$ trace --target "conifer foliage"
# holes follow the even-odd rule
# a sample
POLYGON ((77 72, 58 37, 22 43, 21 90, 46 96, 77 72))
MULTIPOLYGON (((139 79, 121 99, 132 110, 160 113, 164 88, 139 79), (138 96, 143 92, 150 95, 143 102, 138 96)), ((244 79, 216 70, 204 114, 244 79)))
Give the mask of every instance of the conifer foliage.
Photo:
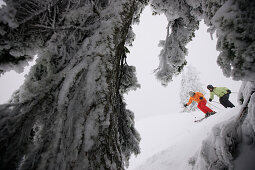
MULTIPOLYGON (((199 156, 198 154, 196 165, 192 168, 197 169, 234 169, 233 159, 238 156, 238 146, 243 145, 242 138, 245 138, 249 141, 254 141, 255 130, 250 127, 254 127, 255 122, 249 120, 255 120, 254 103, 252 100, 254 97, 254 93, 255 67, 255 50, 254 46, 255 38, 255 0, 152 0, 151 2, 154 10, 154 14, 161 13, 165 14, 172 28, 171 33, 169 33, 168 26, 167 31, 168 35, 163 43, 163 49, 159 55, 160 59, 160 65, 157 71, 156 76, 165 84, 172 80, 172 77, 179 74, 185 64, 185 56, 187 53, 185 46, 191 39, 194 35, 194 31, 198 28, 198 22, 203 20, 208 27, 208 31, 212 34, 216 32, 217 38, 217 50, 220 52, 217 61, 225 76, 230 77, 234 79, 243 81, 243 86, 240 92, 244 89, 248 89, 243 98, 248 102, 242 104, 242 108, 240 109, 241 119, 237 120, 231 120, 225 126, 218 125, 207 140, 203 143, 199 156), (241 128, 246 137, 239 133, 241 128), (175 36, 174 41, 171 38, 175 36), (214 148, 209 151, 208 148, 214 148)), ((245 164, 245 159, 243 163, 245 164)))
MULTIPOLYGON (((14 70, 21 72, 28 61, 38 54, 38 59, 26 78, 25 82, 13 96, 11 102, 0 106, 0 169, 9 170, 17 169, 24 170, 37 169, 58 170, 103 169, 124 169, 132 152, 138 155, 140 137, 134 126, 134 116, 132 112, 126 109, 126 105, 123 100, 123 93, 139 87, 135 74, 135 68, 126 64, 124 59, 126 51, 125 45, 130 44, 134 37, 131 27, 132 23, 139 22, 139 17, 144 6, 148 4, 148 0, 3 0, 7 4, 0 9, 0 75, 9 70, 14 70)), ((162 49, 159 55, 160 61, 156 74, 164 85, 171 81, 173 76, 180 74, 186 64, 185 57, 188 51, 185 46, 192 40, 202 18, 209 28, 210 34, 215 32, 218 38, 217 49, 220 53, 217 60, 225 75, 244 81, 250 92, 243 97, 246 101, 243 120, 238 123, 232 121, 223 128, 219 126, 215 138, 220 140, 221 145, 212 141, 204 142, 203 149, 209 144, 216 152, 216 158, 203 150, 195 165, 196 169, 229 169, 233 167, 230 157, 237 154, 236 149, 240 141, 236 133, 237 129, 243 128, 250 141, 254 141, 255 137, 254 122, 248 120, 255 120, 254 108, 255 50, 255 0, 150 0, 155 14, 164 13, 168 20, 166 40, 160 42, 162 49), (226 138, 218 138, 222 128, 226 138)))
POLYGON ((232 77, 237 80, 254 80, 254 75, 255 69, 253 66, 255 61, 254 50, 254 33, 255 31, 254 20, 255 11, 254 13, 255 3, 253 0, 195 0, 151 0, 152 6, 155 14, 160 13, 164 13, 169 21, 167 28, 167 33, 166 40, 160 42, 160 44, 163 48, 159 55, 160 61, 159 67, 156 74, 157 78, 161 80, 165 84, 172 80, 173 76, 177 75, 182 71, 183 67, 186 63, 185 57, 187 54, 186 44, 191 41, 194 36, 194 32, 198 29, 198 22, 203 19, 208 28, 208 32, 212 34, 216 32, 218 40, 217 43, 217 49, 220 53, 218 57, 217 62, 222 69, 224 75, 228 77, 232 77), (171 27, 171 33, 169 30, 171 27))
MULTIPOLYGON (((44 1, 38 0, 6 0, 6 6, 0 9, 1 16, 0 21, 0 49, 0 70, 2 74, 11 69, 22 69, 25 63, 32 58, 34 54, 38 54, 38 58, 22 86, 13 96, 11 103, 0 106, 0 169, 11 170, 15 169, 26 170, 36 169, 59 170, 102 169, 124 169, 128 164, 129 157, 133 153, 137 155, 140 151, 139 145, 140 137, 134 126, 134 114, 126 109, 126 105, 123 100, 123 92, 139 87, 135 75, 135 68, 127 65, 124 61, 126 40, 130 37, 130 26, 133 22, 137 22, 142 9, 147 2, 132 0, 48 0, 44 1)), ((130 44, 130 40, 126 43, 130 44)))

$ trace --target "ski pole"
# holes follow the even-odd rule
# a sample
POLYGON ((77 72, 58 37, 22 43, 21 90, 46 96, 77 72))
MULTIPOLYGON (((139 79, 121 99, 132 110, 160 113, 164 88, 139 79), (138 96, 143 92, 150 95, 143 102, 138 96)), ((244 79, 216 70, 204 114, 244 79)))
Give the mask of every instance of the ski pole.
POLYGON ((191 113, 196 120, 196 116, 194 116, 192 112, 191 113))
POLYGON ((211 109, 213 109, 209 103, 208 102, 208 107, 211 109))
POLYGON ((214 107, 211 107, 213 106, 209 103, 208 102, 208 106, 210 109, 214 109, 214 107))
MULTIPOLYGON (((213 102, 214 102, 221 105, 221 103, 220 102, 212 101, 213 102)), ((215 105, 215 107, 216 107, 216 106, 215 105)))
POLYGON ((211 110, 215 110, 215 108, 210 105, 208 106, 211 110))
POLYGON ((211 105, 220 110, 222 109, 212 104, 211 105))
POLYGON ((220 110, 221 110, 221 109, 214 105, 209 103, 209 105, 211 105, 216 108, 220 110))
POLYGON ((221 103, 214 101, 213 101, 211 101, 219 104, 221 103))

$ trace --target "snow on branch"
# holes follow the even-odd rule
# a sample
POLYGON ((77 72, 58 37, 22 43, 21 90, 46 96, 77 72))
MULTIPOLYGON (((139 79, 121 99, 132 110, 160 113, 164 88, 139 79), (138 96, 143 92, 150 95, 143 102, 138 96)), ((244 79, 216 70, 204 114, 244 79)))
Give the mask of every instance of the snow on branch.
POLYGON ((187 54, 186 44, 191 41, 192 37, 194 37, 194 32, 198 27, 198 20, 195 20, 194 17, 191 17, 187 24, 183 18, 174 19, 176 20, 169 22, 167 29, 167 36, 165 41, 161 42, 164 46, 160 53, 159 58, 160 56, 160 65, 157 71, 156 75, 158 79, 162 81, 162 84, 166 85, 169 81, 172 81, 173 76, 180 74, 187 62, 186 63, 185 57, 187 54), (169 33, 169 28, 171 28, 171 33, 169 33))
POLYGON ((156 77, 161 81, 163 85, 167 85, 168 82, 172 81, 173 76, 179 75, 186 63, 185 57, 187 54, 187 50, 185 46, 190 42, 194 36, 195 29, 197 31, 200 18, 193 16, 199 14, 198 5, 196 4, 189 3, 183 0, 179 1, 175 0, 170 2, 171 1, 152 0, 151 3, 153 10, 158 13, 164 13, 169 21, 167 28, 167 35, 165 40, 160 42, 160 44, 163 48, 159 55, 160 61, 159 66, 156 70, 156 77))

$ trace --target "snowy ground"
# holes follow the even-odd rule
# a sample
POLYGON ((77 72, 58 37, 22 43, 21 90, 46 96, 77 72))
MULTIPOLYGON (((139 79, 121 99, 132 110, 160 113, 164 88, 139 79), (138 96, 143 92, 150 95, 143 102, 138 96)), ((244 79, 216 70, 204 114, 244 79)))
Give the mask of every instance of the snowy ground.
POLYGON ((153 117, 136 122, 136 127, 140 134, 142 138, 140 145, 141 149, 141 154, 136 157, 132 157, 130 161, 130 165, 128 170, 188 170, 193 168, 188 162, 193 160, 191 158, 198 152, 202 142, 205 138, 211 131, 212 127, 216 124, 229 119, 235 117, 238 112, 239 106, 236 107, 232 109, 231 108, 218 110, 216 114, 198 123, 195 123, 194 120, 204 117, 204 114, 200 111, 189 113, 178 113, 172 114, 153 117))

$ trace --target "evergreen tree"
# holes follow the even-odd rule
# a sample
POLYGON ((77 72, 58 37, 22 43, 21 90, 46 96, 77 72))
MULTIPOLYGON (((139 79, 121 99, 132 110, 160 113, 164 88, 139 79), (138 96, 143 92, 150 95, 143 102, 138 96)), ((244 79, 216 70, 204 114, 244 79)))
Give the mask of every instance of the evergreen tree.
MULTIPOLYGON (((255 0, 167 0, 152 0, 151 2, 154 10, 154 14, 160 13, 164 13, 170 23, 167 28, 167 35, 166 40, 162 42, 163 48, 159 56, 160 60, 158 71, 155 75, 165 84, 172 80, 172 77, 179 74, 185 64, 185 46, 191 39, 198 25, 197 22, 203 19, 208 28, 208 30, 212 35, 215 31, 217 36, 217 50, 220 52, 217 61, 225 76, 231 77, 235 80, 241 80, 247 84, 254 84, 255 74, 255 48, 254 44, 255 38, 255 0), (172 41, 170 37, 175 37, 175 41, 172 41), (168 28, 172 26, 171 34, 168 28)), ((250 99, 240 110, 242 114, 242 120, 237 121, 233 120, 223 127, 217 127, 218 132, 212 132, 212 135, 215 135, 215 139, 219 137, 223 142, 220 146, 214 141, 208 141, 203 143, 198 162, 194 168, 197 169, 233 169, 233 158, 238 156, 238 146, 243 142, 237 134, 238 128, 245 132, 247 139, 254 142, 255 136, 255 131, 250 128, 255 126, 250 120, 255 120, 255 113, 251 106, 253 105, 252 100, 255 94, 251 93, 247 93, 246 99, 250 99), (216 161, 206 149, 208 146, 208 142, 212 144, 211 148, 218 153, 211 153, 218 156, 216 161), (226 138, 222 139, 217 135, 223 133, 227 133, 226 138), (219 147, 224 145, 224 151, 219 147)))
POLYGON ((22 86, 13 96, 11 103, 0 106, 0 169, 9 170, 18 169, 22 170, 41 169, 53 170, 108 169, 124 169, 132 153, 136 154, 140 152, 139 145, 140 137, 134 126, 134 114, 126 109, 126 105, 123 100, 123 93, 128 90, 139 86, 135 77, 135 69, 123 62, 126 52, 125 43, 132 38, 130 31, 130 25, 138 20, 141 10, 147 2, 146 1, 126 0, 121 1, 117 0, 77 0, 72 1, 66 0, 49 0, 45 1, 37 0, 5 0, 7 5, 0 9, 1 16, 0 23, 0 46, 1 50, 0 55, 1 74, 9 69, 22 68, 21 62, 31 59, 36 52, 38 54, 38 58, 22 86))
POLYGON ((192 16, 194 12, 195 13, 200 12, 199 8, 191 8, 189 4, 184 1, 174 0, 165 1, 159 0, 152 0, 152 6, 156 13, 164 13, 168 19, 167 34, 165 40, 160 41, 159 46, 163 47, 159 55, 160 62, 159 66, 156 70, 156 77, 161 81, 163 85, 167 85, 168 81, 172 81, 173 76, 180 74, 184 67, 187 63, 185 57, 188 53, 186 46, 188 42, 190 42, 195 35, 194 32, 198 29, 200 18, 192 16))
POLYGON ((183 105, 188 102, 188 101, 190 97, 189 92, 191 91, 196 92, 200 92, 204 94, 205 94, 205 92, 202 87, 202 85, 199 78, 199 73, 196 69, 196 68, 189 65, 187 68, 187 70, 182 73, 181 86, 180 95, 181 107, 183 112, 187 112, 194 111, 198 109, 196 106, 197 106, 197 103, 193 101, 191 105, 188 107, 184 107, 183 105))
POLYGON ((255 58, 253 51, 254 51, 254 20, 254 10, 255 2, 251 0, 194 0, 190 1, 186 0, 178 1, 180 0, 170 0, 166 1, 160 0, 152 0, 151 3, 155 14, 160 13, 164 13, 169 21, 167 28, 167 33, 166 40, 160 42, 160 44, 163 48, 159 55, 160 61, 159 67, 156 74, 163 84, 166 84, 171 81, 173 76, 178 74, 182 71, 183 67, 186 63, 185 57, 187 54, 186 44, 191 41, 194 36, 194 31, 198 29, 198 22, 202 19, 204 19, 205 24, 209 26, 208 30, 212 35, 215 31, 218 38, 217 45, 217 49, 220 53, 218 57, 217 62, 223 71, 223 74, 236 80, 254 80, 253 74, 255 70, 253 66, 255 58))
MULTIPOLYGON (((0 75, 11 69, 21 71, 25 64, 37 53, 38 58, 22 86, 14 95, 11 103, 0 106, 0 169, 59 169, 63 170, 76 169, 124 169, 132 152, 138 154, 140 137, 134 128, 133 113, 127 110, 123 101, 122 93, 138 86, 134 73, 135 69, 124 62, 125 52, 125 44, 130 44, 133 38, 130 26, 133 22, 138 22, 141 9, 147 4, 147 0, 46 0, 5 0, 6 6, 0 8, 0 75)), ((224 75, 253 84, 255 72, 254 66, 255 56, 254 36, 255 32, 255 0, 150 0, 155 13, 164 13, 168 19, 167 34, 166 39, 160 43, 163 48, 160 54, 160 63, 156 75, 166 85, 174 75, 179 75, 186 63, 185 57, 187 53, 186 44, 191 41, 201 19, 210 27, 207 31, 216 32, 218 37, 217 48, 220 52, 217 62, 223 70, 224 75)), ((254 127, 254 122, 246 120, 255 120, 254 111, 248 105, 254 101, 250 92, 244 111, 243 121, 234 126, 226 125, 230 134, 238 129, 245 130, 251 141, 254 141, 254 129, 246 127, 254 127)), ((220 167, 227 169, 232 167, 231 160, 225 158, 220 161, 210 160, 209 153, 203 152, 203 156, 199 159, 203 162, 198 169, 216 169, 220 167)), ((227 139, 221 141, 226 142, 225 152, 229 155, 236 155, 236 149, 239 141, 237 136, 230 135, 227 139)))

